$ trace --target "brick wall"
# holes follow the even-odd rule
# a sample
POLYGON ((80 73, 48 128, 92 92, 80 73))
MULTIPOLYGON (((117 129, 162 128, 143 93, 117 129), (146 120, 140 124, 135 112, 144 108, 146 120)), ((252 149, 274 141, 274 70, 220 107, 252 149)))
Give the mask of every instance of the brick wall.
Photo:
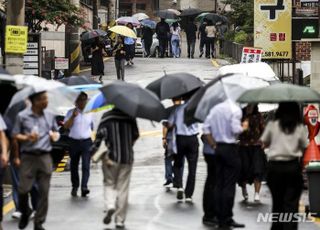
POLYGON ((297 42, 296 45, 296 59, 299 61, 310 61, 311 57, 311 43, 309 42, 297 42))

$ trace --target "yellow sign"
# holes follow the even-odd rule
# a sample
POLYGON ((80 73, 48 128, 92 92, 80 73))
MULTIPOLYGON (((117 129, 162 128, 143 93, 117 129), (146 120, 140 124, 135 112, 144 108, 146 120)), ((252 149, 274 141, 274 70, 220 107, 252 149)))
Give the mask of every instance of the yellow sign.
POLYGON ((254 46, 257 47, 262 48, 264 51, 262 58, 267 59, 290 59, 292 56, 291 31, 292 9, 292 0, 254 0, 254 46))
POLYGON ((28 29, 28 27, 24 26, 16 26, 8 25, 7 27, 6 25, 5 45, 5 52, 8 53, 17 53, 24 54, 27 50, 28 29))

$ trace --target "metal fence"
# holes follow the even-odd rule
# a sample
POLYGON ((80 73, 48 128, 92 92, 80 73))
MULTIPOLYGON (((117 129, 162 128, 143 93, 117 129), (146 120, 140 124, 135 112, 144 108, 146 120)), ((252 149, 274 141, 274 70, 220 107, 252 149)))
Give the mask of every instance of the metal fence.
POLYGON ((242 50, 244 46, 240 44, 236 43, 235 43, 231 41, 223 40, 222 43, 221 53, 230 57, 234 59, 235 59, 239 64, 241 60, 242 50))

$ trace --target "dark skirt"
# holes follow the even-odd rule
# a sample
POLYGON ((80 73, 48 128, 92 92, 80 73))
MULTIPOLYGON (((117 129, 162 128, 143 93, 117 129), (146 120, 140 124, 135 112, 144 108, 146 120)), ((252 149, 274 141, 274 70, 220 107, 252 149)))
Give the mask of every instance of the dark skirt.
POLYGON ((267 163, 266 156, 261 146, 241 146, 240 144, 239 149, 239 153, 241 160, 241 166, 242 164, 239 182, 240 185, 245 182, 249 184, 253 184, 254 180, 262 181, 264 178, 266 171, 266 167, 267 163))
POLYGON ((102 50, 96 50, 96 51, 92 53, 91 68, 91 72, 92 76, 103 76, 104 74, 104 66, 102 50))

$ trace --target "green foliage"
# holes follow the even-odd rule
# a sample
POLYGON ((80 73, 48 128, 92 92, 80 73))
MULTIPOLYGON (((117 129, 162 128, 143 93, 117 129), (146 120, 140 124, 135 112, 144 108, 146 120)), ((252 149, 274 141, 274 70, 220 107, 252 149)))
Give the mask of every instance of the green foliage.
POLYGON ((234 42, 241 44, 245 44, 248 38, 248 34, 244 31, 242 30, 236 33, 234 38, 234 42))
POLYGON ((25 16, 25 20, 29 27, 29 30, 36 32, 40 31, 43 29, 41 24, 43 23, 55 25, 57 29, 63 24, 67 25, 76 26, 80 26, 84 24, 84 19, 85 13, 81 9, 74 5, 69 2, 69 0, 26 0, 25 16))

